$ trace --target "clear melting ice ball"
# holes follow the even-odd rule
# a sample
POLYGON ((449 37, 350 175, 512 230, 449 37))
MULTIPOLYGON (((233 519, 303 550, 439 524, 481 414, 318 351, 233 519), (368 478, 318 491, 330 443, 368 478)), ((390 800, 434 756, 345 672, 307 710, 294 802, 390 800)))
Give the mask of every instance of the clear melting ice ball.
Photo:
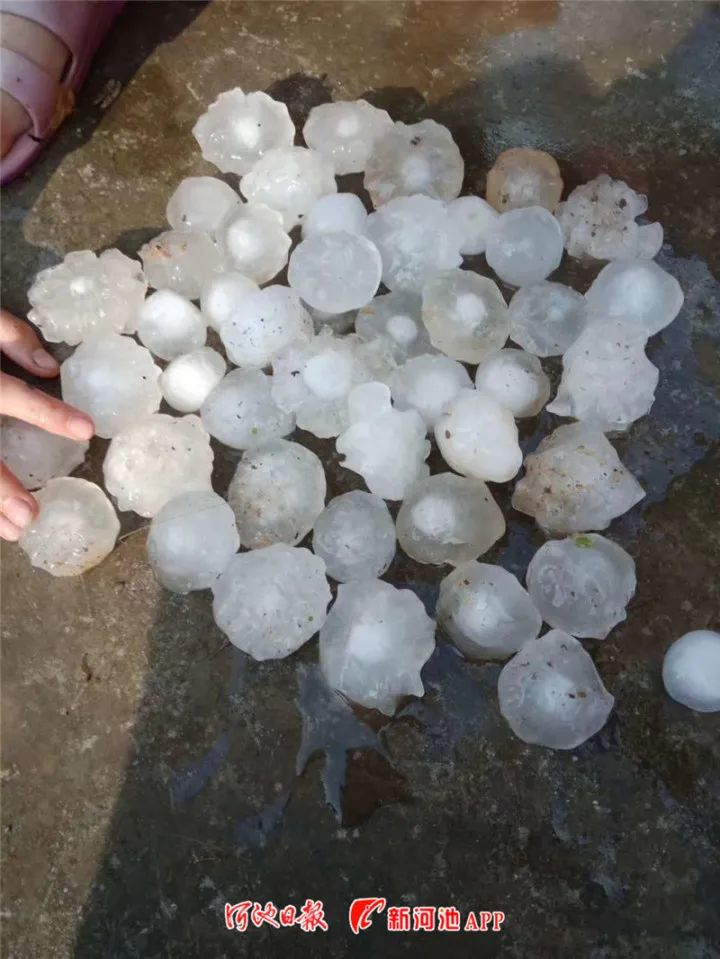
POLYGON ((259 293, 259 287, 257 283, 236 271, 227 271, 212 277, 204 286, 201 293, 200 301, 201 311, 209 326, 217 332, 220 331, 222 323, 239 310, 245 297, 250 293, 259 293))
POLYGON ((389 568, 395 554, 396 544, 395 525, 386 504, 380 497, 360 490, 346 493, 331 500, 315 522, 313 532, 313 549, 325 562, 329 576, 340 582, 344 582, 378 578, 389 568))
POLYGON ((281 409, 274 400, 272 394, 272 378, 259 370, 244 370, 234 369, 229 372, 210 393, 201 407, 201 417, 203 425, 210 435, 229 447, 236 449, 246 449, 287 435, 295 429, 295 415, 281 409))
POLYGON ((229 359, 239 366, 247 368, 263 368, 269 366, 282 350, 297 342, 308 342, 314 334, 313 322, 296 293, 284 286, 272 285, 244 298, 240 309, 230 314, 221 324, 220 335, 229 359))
POLYGON ((45 487, 35 494, 41 511, 23 532, 18 543, 33 565, 59 577, 80 575, 98 564, 112 551, 121 527, 115 511, 107 496, 96 484, 78 478, 65 477, 50 479, 45 487))
POLYGON ((503 349, 481 361, 476 371, 475 382, 476 389, 493 397, 501 406, 510 411, 515 418, 531 417, 537 415, 549 400, 551 389, 550 382, 537 357, 523 350, 503 349))
POLYGON ((362 202, 358 196, 352 193, 338 193, 323 196, 315 201, 304 218, 302 228, 303 239, 318 233, 346 232, 358 234, 364 234, 368 215, 362 202))
POLYGON ((258 660, 277 659, 286 657, 308 641, 324 623, 331 596, 323 561, 305 548, 293 548, 281 542, 270 546, 235 555, 213 587, 213 610, 215 621, 234 645, 258 660))
POLYGON ((464 475, 487 481, 504 482, 515 476, 522 464, 522 452, 518 444, 518 431, 512 413, 501 406, 492 396, 473 390, 462 390, 435 424, 435 436, 441 455, 450 468, 464 475))
POLYGON ((380 580, 365 580, 339 585, 336 600, 320 632, 320 665, 327 682, 353 702, 392 716, 404 696, 423 696, 424 689, 420 675, 421 669, 433 652, 435 626, 417 596, 409 590, 400 590, 380 580))
POLYGON ((457 361, 440 354, 412 356, 396 370, 390 381, 390 385, 395 407, 400 410, 415 409, 422 416, 428 431, 432 431, 439 418, 462 390, 472 388, 472 381, 464 366, 457 361))
POLYGON ((609 319, 621 320, 628 334, 650 337, 670 324, 678 314, 684 302, 684 294, 678 282, 674 277, 651 260, 633 260, 635 261, 610 263, 601 270, 585 294, 592 321, 602 324, 609 319))
POLYGON ((662 670, 663 683, 668 694, 679 703, 699 712, 707 713, 720 711, 720 633, 712 630, 704 629, 689 632, 673 643, 665 654, 662 670))
POLYGON ((273 279, 286 265, 291 244, 290 238, 283 225, 283 218, 280 213, 263 204, 245 203, 233 208, 224 219, 218 228, 218 242, 225 256, 226 263, 232 268, 258 284, 263 284, 273 279))
POLYGON ((199 176, 184 178, 173 193, 166 207, 166 218, 173 230, 191 230, 213 234, 229 211, 241 202, 239 194, 223 181, 215 177, 199 176))
POLYGON ((500 154, 488 174, 486 192, 488 201, 497 211, 504 212, 515 209, 536 206, 544 207, 551 212, 555 210, 562 194, 563 183, 557 161, 549 154, 540 150, 525 148, 511 148, 500 154))
POLYGON ((137 328, 139 340, 154 354, 167 361, 205 345, 207 334, 206 324, 202 313, 185 297, 171 290, 158 290, 146 299, 139 312, 137 328))
POLYGON ((183 413, 195 412, 199 410, 209 395, 224 377, 226 370, 226 362, 219 353, 208 347, 204 347, 177 357, 171 361, 159 378, 159 383, 164 399, 174 409, 183 413))
POLYGON ((399 363, 410 357, 433 352, 433 348, 422 320, 422 299, 417 293, 406 291, 397 291, 375 297, 358 312, 355 324, 356 331, 363 340, 370 341, 381 337, 385 339, 395 358, 399 363))
POLYGON ((461 236, 460 252, 464 255, 476 255, 484 252, 489 234, 495 227, 499 214, 486 200, 476 196, 462 196, 451 201, 447 206, 447 212, 451 220, 456 226, 461 236))
POLYGON ((539 357, 548 357, 564 354, 584 330, 587 320, 587 304, 583 295, 562 284, 545 280, 519 288, 511 299, 509 307, 510 329, 510 338, 525 350, 539 357))
POLYGON ((304 301, 314 308, 331 313, 341 313, 364 306, 372 299, 380 282, 382 271, 381 257, 375 245, 363 236, 347 232, 314 233, 302 241, 291 254, 288 272, 288 283, 304 301))
POLYGON ((605 688, 590 656, 575 638, 559 630, 553 630, 538 639, 530 640, 504 667, 497 682, 500 710, 516 736, 525 742, 556 749, 574 749, 598 732, 604 725, 614 705, 614 698, 605 688))
POLYGON ((251 170, 242 177, 240 185, 242 193, 249 202, 265 204, 281 213, 285 227, 288 231, 301 222, 319 197, 337 192, 334 167, 321 153, 301 147, 290 146, 271 150, 262 157, 251 170))
POLYGON ((563 252, 563 234, 555 217, 542 206, 533 206, 514 210, 502 214, 487 239, 486 258, 489 265, 504 282, 514 286, 521 286, 538 282, 544 279, 560 265, 563 252))
POLYGON ((222 254, 213 240, 207 233, 172 230, 162 233, 141 247, 139 253, 148 283, 156 290, 171 290, 191 300, 198 299, 204 285, 215 274, 221 272, 223 263, 222 254))
POLYGON ((454 359, 470 363, 477 363, 501 348, 506 341, 509 333, 509 322, 507 306, 500 290, 492 280, 462 269, 453 269, 435 276, 423 287, 422 304, 422 317, 434 346, 454 359))
POLYGON ((67 476, 83 462, 89 446, 88 441, 78 441, 47 432, 39 427, 11 417, 0 417, 0 451, 3 463, 17 478, 26 489, 35 490, 45 486, 50 479, 67 476))
POLYGON ((364 171, 369 157, 379 136, 393 128, 393 122, 386 111, 375 107, 362 98, 354 101, 339 101, 322 104, 311 109, 303 130, 303 135, 307 145, 323 154, 332 162, 337 174, 342 175, 364 171))

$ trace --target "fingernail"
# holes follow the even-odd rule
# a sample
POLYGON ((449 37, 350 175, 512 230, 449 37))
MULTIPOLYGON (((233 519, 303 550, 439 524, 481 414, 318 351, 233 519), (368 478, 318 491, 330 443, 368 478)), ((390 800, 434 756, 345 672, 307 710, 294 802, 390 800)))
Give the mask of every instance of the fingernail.
POLYGON ((46 351, 41 349, 38 349, 32 352, 32 358, 35 365, 41 369, 49 371, 53 371, 58 369, 58 363, 51 354, 46 351))
POLYGON ((27 502, 19 498, 10 498, 3 503, 3 512, 9 521, 16 526, 22 529, 30 523, 33 517, 33 511, 27 502))
POLYGON ((81 416, 75 415, 68 418, 68 428, 71 434, 76 438, 80 440, 89 440, 94 434, 94 423, 89 419, 81 416))

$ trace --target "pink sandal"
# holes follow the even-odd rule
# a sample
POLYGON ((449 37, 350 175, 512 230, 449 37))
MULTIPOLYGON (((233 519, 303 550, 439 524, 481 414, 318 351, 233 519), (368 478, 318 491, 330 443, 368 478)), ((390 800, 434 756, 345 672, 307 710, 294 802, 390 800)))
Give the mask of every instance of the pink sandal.
POLYGON ((38 0, 22 0, 15 2, 0 0, 0 12, 15 15, 37 23, 58 37, 69 50, 68 64, 59 82, 24 56, 8 49, 2 49, 0 56, 0 88, 16 99, 25 109, 31 119, 31 129, 20 135, 0 164, 0 184, 4 185, 26 170, 58 127, 73 110, 76 95, 84 80, 94 55, 112 23, 123 7, 126 0, 38 0))

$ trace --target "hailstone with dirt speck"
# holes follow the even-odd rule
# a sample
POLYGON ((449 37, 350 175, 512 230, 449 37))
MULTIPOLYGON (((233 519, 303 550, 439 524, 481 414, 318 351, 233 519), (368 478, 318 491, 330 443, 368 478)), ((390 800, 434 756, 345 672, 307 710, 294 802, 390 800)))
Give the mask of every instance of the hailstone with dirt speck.
POLYGON ((599 273, 586 293, 590 322, 602 325, 609 319, 620 320, 628 334, 650 337, 670 324, 678 314, 684 302, 684 294, 678 282, 674 277, 651 260, 634 260, 607 264, 599 273))
POLYGON ((142 246, 139 253, 148 283, 156 290, 171 290, 192 300, 198 299, 204 285, 213 275, 222 271, 223 265, 222 254, 213 239, 206 233, 187 231, 171 230, 162 233, 142 246))
POLYGON ((541 206, 531 206, 502 213, 488 238, 485 252, 488 264, 503 281, 514 286, 523 286, 541 281, 559 267, 563 252, 563 234, 558 222, 550 212, 541 206))
POLYGON ((720 711, 720 633, 706 628, 687 633, 673 643, 665 654, 662 671, 663 683, 667 692, 674 700, 698 712, 707 713, 720 711))
POLYGON ((334 167, 324 156, 316 151, 297 146, 289 146, 284 148, 270 150, 242 178, 240 184, 241 192, 249 202, 265 204, 283 215, 284 228, 288 231, 300 223, 319 197, 337 192, 334 167))
POLYGON ((50 479, 67 476, 83 462, 89 446, 89 442, 76 440, 50 433, 39 427, 11 417, 0 417, 0 450, 2 462, 15 476, 25 488, 31 491, 45 486, 50 479))
POLYGON ((201 417, 203 425, 210 435, 229 447, 236 449, 246 449, 287 435, 295 429, 295 417, 293 413, 281 409, 272 398, 272 378, 259 370, 243 370, 235 369, 230 371, 208 395, 201 408, 201 417))
POLYGON ((461 235, 460 252, 464 255, 477 255, 485 251, 488 236, 496 224, 499 214, 486 200, 476 196, 462 196, 451 201, 447 206, 447 211, 450 218, 456 225, 461 235))
POLYGON ((199 410, 209 395, 224 377, 226 370, 225 360, 218 352, 208 347, 204 347, 182 355, 172 360, 160 376, 159 385, 166 402, 174 409, 183 413, 195 412, 199 410))
POLYGON ((441 354, 431 354, 411 357, 393 373, 389 383, 395 407, 400 410, 415 409, 422 416, 428 431, 432 431, 439 418, 462 390, 472 388, 472 381, 464 366, 459 362, 441 354))
POLYGON ((492 396, 473 390, 462 390, 437 421, 435 427, 435 438, 441 454, 450 468, 464 475, 487 481, 504 482, 515 476, 522 463, 522 452, 518 443, 518 433, 513 414, 498 403, 492 396))
POLYGON ((516 418, 536 416, 549 400, 551 389, 550 382, 537 357, 523 350, 511 349, 503 349, 482 361, 476 370, 475 383, 476 389, 490 395, 516 418))
POLYGON ((381 576, 389 567, 395 554, 396 544, 395 524, 385 503, 380 497, 357 489, 332 499, 315 521, 313 532, 313 549, 326 563, 328 575, 340 582, 373 579, 381 576))
POLYGON ((350 193, 337 193, 323 196, 315 201, 303 219, 302 230, 303 239, 318 233, 339 232, 347 232, 363 235, 365 230, 368 215, 362 202, 356 194, 350 193))
POLYGON ((380 255, 374 244, 362 235, 346 232, 315 233, 300 242, 291 255, 288 270, 288 283, 310 307, 333 313, 340 313, 363 307, 372 299, 380 283, 382 271, 382 263, 380 255))
POLYGON ((144 346, 161 359, 168 360, 204 346, 207 336, 206 322, 200 310, 185 297, 171 290, 158 290, 147 298, 141 307, 138 318, 138 336, 144 346))
POLYGON ((489 202, 495 209, 501 212, 525 207, 540 206, 551 212, 555 210, 562 194, 563 182, 557 162, 552 156, 544 151, 526 148, 511 148, 500 154, 488 174, 486 194, 489 202))
POLYGON ((200 298, 201 311, 211 328, 219 332, 222 324, 229 316, 239 310, 246 294, 259 292, 259 287, 257 283, 237 271, 229 270, 211 277, 203 287, 200 298))
POLYGON ((308 146, 324 154, 333 164, 338 175, 363 172, 378 138, 393 127, 393 122, 387 111, 377 108, 363 99, 351 101, 339 101, 321 104, 312 108, 303 129, 303 136, 308 146))
POLYGON ((295 343, 308 342, 314 334, 312 319, 294 291, 279 285, 272 285, 244 298, 240 309, 230 314, 221 324, 220 335, 229 359, 240 367, 261 369, 268 366, 282 350, 295 343))
POLYGON ((166 207, 166 217, 171 227, 176 230, 192 230, 212 234, 216 232, 221 222, 231 209, 240 204, 239 194, 223 181, 215 177, 205 176, 183 178, 173 193, 166 207))
POLYGON ((500 290, 492 280, 474 273, 459 269, 453 269, 439 274, 428 281, 422 291, 422 317, 434 346, 454 359, 470 363, 477 363, 502 348, 508 338, 509 322, 507 306, 500 290))
POLYGON ((587 322, 587 304, 584 296, 564 284, 544 280, 520 288, 514 294, 509 304, 510 338, 525 350, 539 357, 548 357, 564 354, 584 330, 587 322))
POLYGON ((361 338, 368 341, 381 337, 385 339, 397 361, 402 362, 408 358, 434 352, 428 333, 422 321, 422 297, 415 292, 399 290, 395 292, 376 296, 358 312, 355 324, 356 331, 361 338))
POLYGON ((254 203, 245 203, 231 209, 218 228, 218 243, 224 253, 226 262, 230 267, 259 284, 272 280, 286 265, 291 242, 289 235, 284 228, 282 215, 264 204, 254 203))

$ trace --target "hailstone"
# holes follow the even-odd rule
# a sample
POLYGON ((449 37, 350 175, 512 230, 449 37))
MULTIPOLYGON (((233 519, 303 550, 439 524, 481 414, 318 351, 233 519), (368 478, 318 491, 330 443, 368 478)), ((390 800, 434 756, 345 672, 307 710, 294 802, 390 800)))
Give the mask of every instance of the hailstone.
POLYGON ((347 232, 357 234, 364 234, 368 215, 362 202, 358 196, 352 193, 338 193, 323 196, 315 201, 304 218, 302 226, 302 237, 306 238, 317 233, 347 232))
POLYGON ((211 328, 219 332, 222 324, 225 320, 240 309, 243 301, 247 294, 259 292, 259 287, 257 283, 236 271, 227 271, 212 277, 204 286, 201 292, 200 301, 201 311, 211 328))
POLYGON ((396 408, 400 410, 415 409, 422 416, 428 431, 432 431, 439 418, 461 391, 472 387, 472 381, 464 366, 457 361, 439 354, 413 356, 395 371, 389 383, 396 408))
POLYGON ((556 749, 573 749, 591 737, 603 727, 614 705, 614 698, 605 688, 590 656, 575 638, 559 630, 553 630, 538 639, 530 640, 504 667, 497 682, 500 711, 517 737, 525 742, 556 749))
POLYGON ((563 252, 563 235, 558 220, 547 210, 539 205, 509 211, 501 215, 487 240, 486 257, 488 264, 503 281, 514 286, 521 286, 538 282, 544 279, 560 265, 563 252))
POLYGON ((587 318, 587 308, 585 297, 571 288, 559 283, 544 280, 517 289, 509 304, 510 338, 525 350, 539 357, 562 355, 575 342, 586 326, 587 318))
POLYGON ((422 321, 422 299, 417 293, 401 290, 375 297, 358 312, 355 323, 356 332, 363 340, 370 341, 383 336, 397 361, 402 362, 407 358, 434 352, 427 332, 422 321))
POLYGON ((334 167, 321 153, 301 147, 288 146, 284 148, 269 150, 242 178, 240 184, 241 191, 247 200, 254 203, 263 203, 281 213, 285 227, 288 231, 298 224, 310 210, 316 200, 322 196, 337 192, 334 167))
POLYGON ((218 228, 218 242, 228 265, 256 283, 263 284, 273 279, 286 265, 291 244, 290 238, 284 228, 282 215, 264 204, 245 203, 231 209, 218 228))
POLYGON ((478 196, 462 196, 451 201, 447 206, 447 211, 450 218, 456 225, 461 235, 460 252, 464 255, 474 255, 483 253, 486 247, 487 239, 497 222, 499 214, 488 202, 478 196))
POLYGON ((381 576, 389 567, 395 554, 396 544, 395 525, 384 500, 372 494, 359 490, 346 493, 332 499, 315 521, 313 532, 313 549, 325 562, 329 576, 340 582, 373 579, 381 576))
POLYGON ((689 632, 673 643, 665 654, 662 671, 663 683, 668 694, 676 701, 698 712, 707 713, 720 711, 720 633, 712 630, 704 629, 689 632))
POLYGON ((518 433, 513 414, 498 403, 492 396, 473 390, 462 390, 437 421, 435 427, 435 436, 441 455, 450 468, 464 475, 487 481, 504 482, 515 476, 522 464, 522 452, 518 443, 518 433))
POLYGON ((238 554, 232 558, 225 570, 213 586, 213 613, 216 622, 233 644, 257 660, 278 659, 288 656, 310 639, 324 623, 331 596, 323 561, 305 548, 293 548, 281 542, 264 548, 238 554))
POLYGON ((375 245, 363 236, 347 232, 314 233, 302 241, 295 249, 290 258, 288 273, 288 283, 311 307, 333 313, 341 313, 364 306, 372 299, 380 283, 383 262, 375 245))
POLYGON ((203 286, 215 274, 221 272, 223 264, 222 254, 208 233, 172 230, 162 233, 141 247, 139 255, 143 263, 145 275, 151 287, 157 290, 171 290, 192 300, 199 298, 203 286))
POLYGON ((497 211, 504 212, 514 209, 535 206, 541 206, 551 212, 555 210, 562 194, 563 182, 557 162, 550 154, 540 150, 525 148, 511 148, 500 154, 488 174, 486 194, 489 202, 497 211))
POLYGON ((599 273, 585 294, 592 321, 601 325, 609 319, 616 319, 621 321, 628 335, 650 337, 671 323, 679 313, 684 301, 684 294, 677 280, 651 260, 635 260, 607 264, 599 273))
POLYGON ((166 217, 171 227, 176 230, 191 230, 213 234, 229 211, 241 202, 238 193, 223 181, 215 177, 198 176, 183 179, 173 193, 166 207, 166 217))
POLYGON ((159 378, 159 385, 166 402, 174 409, 183 413, 196 412, 223 378, 226 371, 226 362, 219 353, 208 347, 203 347, 192 352, 184 354, 171 361, 159 378))
POLYGON ((23 421, 9 417, 0 417, 0 450, 2 462, 16 477, 27 490, 34 490, 45 486, 50 479, 67 476, 83 462, 90 443, 60 436, 23 421))
POLYGON ((39 271, 27 295, 32 308, 28 314, 29 320, 39 327, 47 341, 76 345, 88 336, 135 332, 137 313, 144 299, 148 284, 138 263, 113 248, 98 255, 90 251, 79 251, 68 253, 61 264, 39 271))
POLYGON ((204 346, 207 335, 206 323, 202 314, 187 298, 171 290, 158 290, 147 298, 141 307, 138 318, 138 337, 149 350, 161 359, 168 360, 204 346))
POLYGON ((499 566, 468 561, 455 569, 441 581, 436 613, 439 626, 467 657, 481 659, 505 659, 520 649, 525 643, 536 639, 542 626, 542 619, 531 598, 513 575, 499 566))
POLYGON ((246 449, 287 435, 295 429, 295 419, 294 414, 281 410, 272 397, 272 378, 259 370, 243 370, 235 369, 230 371, 210 393, 201 407, 201 417, 203 425, 210 435, 229 447, 236 449, 246 449))
POLYGON ((282 439, 277 439, 247 451, 242 456, 228 490, 228 501, 235 514, 242 544, 252 550, 280 542, 295 545, 305 537, 324 508, 326 491, 326 480, 322 463, 314 452, 298 444, 282 439))
POLYGON ((340 101, 322 104, 312 108, 302 131, 307 145, 325 155, 333 164, 338 175, 362 172, 378 138, 393 127, 393 122, 387 112, 372 105, 362 98, 354 101, 340 101))
POLYGON ((490 395, 516 418, 536 416, 549 400, 551 389, 550 382, 537 357, 523 350, 503 349, 487 358, 476 368, 475 385, 478 390, 490 395))
POLYGON ((585 533, 559 540, 549 540, 535 553, 528 567, 526 579, 528 591, 544 620, 552 627, 566 631, 579 638, 605 639, 614 626, 626 618, 626 607, 636 590, 635 562, 624 549, 601 535, 593 533, 585 533))
POLYGON ((150 352, 130 337, 113 334, 102 337, 93 337, 84 341, 61 366, 61 377, 63 400, 88 414, 94 420, 96 434, 107 439, 158 410, 162 397, 159 381, 161 370, 154 362, 150 352))
POLYGON ((51 479, 35 495, 41 511, 23 531, 18 544, 29 558, 32 565, 59 577, 79 575, 100 563, 113 550, 120 528, 120 524, 113 506, 103 491, 95 484, 79 478, 64 477, 51 479))
POLYGON ((268 366, 283 349, 297 342, 308 342, 314 334, 313 322, 296 293, 284 286, 272 285, 245 297, 240 308, 229 315, 221 324, 220 335, 229 359, 239 366, 247 368, 263 368, 268 366))
POLYGON ((409 490, 400 508, 397 519, 397 534, 400 545, 407 555, 419 562, 436 565, 450 564, 457 565, 475 559, 489 550, 495 542, 505 534, 505 518, 483 481, 462 477, 448 472, 434 475, 420 481, 409 490))
POLYGON ((433 653, 435 626, 417 596, 409 590, 400 590, 383 581, 367 579, 338 586, 337 598, 320 631, 320 667, 327 682, 353 702, 392 716, 402 698, 410 695, 423 696, 424 690, 420 674, 423 666, 433 653))
POLYGON ((506 341, 509 333, 509 322, 507 306, 500 290, 492 280, 469 271, 454 269, 435 276, 423 287, 422 306, 422 317, 434 346, 455 359, 470 363, 477 363, 500 349, 506 341))

